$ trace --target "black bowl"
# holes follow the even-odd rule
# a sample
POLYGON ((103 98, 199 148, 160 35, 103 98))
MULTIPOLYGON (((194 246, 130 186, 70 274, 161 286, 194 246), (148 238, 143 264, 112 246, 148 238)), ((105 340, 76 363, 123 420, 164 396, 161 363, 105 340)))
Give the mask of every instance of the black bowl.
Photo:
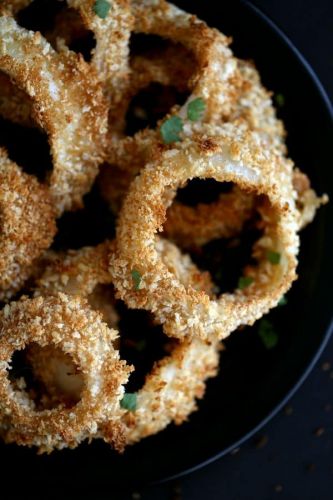
MULTIPOLYGON (((56 452, 49 456, 37 456, 35 451, 11 446, 1 446, 2 477, 13 478, 12 490, 34 491, 35 499, 38 491, 64 491, 79 496, 90 491, 113 491, 118 486, 127 486, 164 480, 189 472, 222 456, 241 444, 269 420, 285 403, 305 379, 328 340, 331 330, 332 305, 331 290, 333 279, 333 256, 332 233, 329 228, 333 208, 331 204, 320 210, 314 222, 302 234, 299 273, 300 277, 288 296, 288 304, 273 311, 269 316, 280 335, 276 349, 266 350, 257 335, 256 327, 234 333, 227 342, 227 350, 222 354, 220 375, 208 383, 206 397, 199 403, 199 411, 192 415, 189 422, 179 427, 174 426, 128 449, 122 456, 118 456, 102 443, 96 442, 89 446, 84 445, 73 451, 56 452)), ((318 193, 327 192, 333 197, 333 175, 331 166, 332 148, 332 110, 328 99, 320 83, 307 63, 287 38, 267 17, 254 7, 244 2, 207 2, 200 0, 190 5, 185 0, 178 5, 191 9, 210 24, 233 36, 235 54, 241 57, 253 59, 261 72, 263 83, 270 89, 285 96, 285 106, 279 110, 288 130, 288 145, 291 157, 310 177, 318 193)))

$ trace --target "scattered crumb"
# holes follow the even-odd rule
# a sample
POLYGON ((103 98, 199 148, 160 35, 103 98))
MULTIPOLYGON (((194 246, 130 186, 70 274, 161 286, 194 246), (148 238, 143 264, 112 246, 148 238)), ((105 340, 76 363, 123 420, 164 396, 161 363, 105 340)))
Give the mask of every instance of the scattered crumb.
POLYGON ((255 448, 257 449, 261 449, 265 447, 267 445, 268 441, 268 436, 266 435, 262 435, 257 438, 255 442, 255 448))
POLYGON ((331 366, 332 365, 328 362, 324 362, 321 367, 323 371, 327 372, 328 371, 330 370, 331 366))
POLYGON ((288 416, 292 415, 294 410, 293 410, 292 406, 288 405, 284 408, 284 414, 288 416))
POLYGON ((283 486, 281 484, 277 484, 276 486, 275 484, 274 490, 278 493, 282 492, 283 490, 283 486))
POLYGON ((314 463, 310 463, 306 465, 306 471, 310 473, 313 473, 316 469, 316 465, 314 463))
POLYGON ((132 500, 140 500, 141 498, 141 494, 138 492, 133 492, 132 495, 132 500))
POLYGON ((314 435, 317 437, 321 437, 324 433, 325 431, 324 427, 319 427, 314 431, 314 435))
POLYGON ((238 448, 234 448, 230 453, 230 455, 236 455, 240 450, 239 446, 238 448))

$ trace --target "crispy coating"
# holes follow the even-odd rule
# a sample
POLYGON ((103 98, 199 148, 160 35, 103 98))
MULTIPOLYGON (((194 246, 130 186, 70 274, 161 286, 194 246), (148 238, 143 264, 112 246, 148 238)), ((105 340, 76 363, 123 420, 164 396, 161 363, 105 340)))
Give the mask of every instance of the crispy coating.
POLYGON ((35 126, 32 119, 32 105, 31 101, 26 94, 16 87, 5 73, 0 72, 0 116, 14 123, 29 127, 35 126))
POLYGON ((81 206, 83 196, 89 189, 97 173, 97 168, 102 158, 105 136, 107 129, 107 110, 98 81, 91 69, 80 57, 73 54, 57 54, 42 36, 19 27, 13 19, 8 17, 0 17, 1 38, 0 43, 0 69, 9 75, 21 89, 25 91, 33 101, 34 113, 38 123, 48 134, 53 160, 53 170, 49 180, 50 190, 59 216, 64 210, 81 206))
POLYGON ((0 221, 1 225, 0 248, 0 300, 7 300, 16 292, 28 278, 32 270, 33 263, 41 254, 51 244, 56 231, 55 214, 47 187, 40 185, 34 177, 23 172, 14 162, 10 161, 5 150, 0 148, 0 221))
POLYGON ((237 125, 226 124, 222 127, 198 125, 186 127, 183 141, 175 144, 147 166, 133 182, 120 214, 117 229, 117 255, 110 260, 110 268, 119 296, 131 307, 143 308, 152 311, 168 335, 183 339, 198 336, 204 339, 225 338, 229 333, 242 324, 251 324, 277 303, 296 277, 296 269, 299 240, 297 234, 297 214, 295 206, 296 195, 292 185, 293 163, 264 146, 260 135, 237 125), (231 294, 224 294, 217 300, 210 300, 207 294, 183 286, 160 260, 155 247, 156 232, 163 230, 167 209, 171 204, 177 189, 194 177, 214 179, 221 182, 232 182, 244 190, 263 196, 264 236, 257 242, 255 253, 265 255, 269 250, 281 253, 281 263, 275 266, 262 256, 257 266, 248 271, 254 282, 244 290, 237 290, 231 294), (132 269, 137 269, 142 275, 140 290, 134 290, 131 275, 132 269))
POLYGON ((92 436, 97 432, 98 426, 103 420, 112 419, 124 391, 123 386, 127 381, 130 369, 119 357, 118 352, 113 349, 112 342, 118 333, 110 329, 102 321, 100 315, 89 308, 86 302, 79 298, 70 297, 64 294, 57 295, 43 298, 25 299, 6 305, 0 315, 0 407, 3 415, 2 434, 5 441, 28 446, 37 446, 40 452, 50 452, 55 448, 74 447, 83 440, 92 436), (54 345, 70 356, 83 377, 84 385, 80 401, 72 408, 57 407, 50 410, 37 411, 33 402, 24 390, 16 390, 9 380, 8 375, 12 355, 15 351, 24 349, 31 342, 43 346, 54 345))
POLYGON ((312 222, 319 207, 328 203, 329 199, 327 195, 325 194, 319 197, 316 193, 311 187, 310 181, 308 177, 298 169, 295 169, 293 177, 293 186, 297 193, 297 207, 299 214, 299 219, 298 223, 300 229, 302 229, 312 222))
MULTIPOLYGON (((198 340, 192 343, 175 344, 170 355, 156 363, 151 373, 147 376, 144 386, 138 393, 139 409, 134 415, 119 407, 117 413, 121 421, 121 426, 115 417, 106 425, 102 425, 100 433, 105 440, 120 450, 127 444, 133 443, 146 436, 157 432, 165 427, 172 421, 178 424, 185 420, 190 413, 196 409, 196 399, 203 397, 205 385, 204 381, 216 373, 218 362, 218 344, 210 345, 198 340), (120 445, 119 436, 123 439, 120 445)), ((113 251, 113 243, 105 243, 93 248, 85 248, 78 251, 71 251, 50 263, 43 275, 37 282, 37 294, 53 294, 62 291, 86 296, 94 287, 98 279, 107 282, 108 264, 107 255, 113 251)), ((66 402, 79 400, 79 394, 82 389, 82 377, 75 372, 62 352, 57 352, 52 346, 42 350, 36 345, 29 351, 29 359, 36 377, 43 382, 52 396, 59 398, 59 392, 66 402)), ((213 285, 207 272, 202 274, 191 261, 189 255, 182 255, 176 246, 160 237, 156 244, 157 250, 169 270, 186 286, 191 285, 195 288, 211 294, 213 285)), ((112 279, 109 273, 108 282, 112 279)))
POLYGON ((195 16, 185 12, 174 5, 163 0, 147 0, 143 2, 139 0, 132 0, 131 3, 135 20, 134 31, 140 33, 153 34, 182 44, 191 51, 197 61, 197 67, 189 83, 191 95, 179 114, 186 112, 188 102, 196 97, 201 97, 207 101, 207 108, 205 114, 205 119, 215 121, 219 120, 221 113, 226 112, 230 105, 230 96, 233 92, 232 79, 237 69, 237 62, 228 46, 230 40, 217 30, 209 27, 195 16))

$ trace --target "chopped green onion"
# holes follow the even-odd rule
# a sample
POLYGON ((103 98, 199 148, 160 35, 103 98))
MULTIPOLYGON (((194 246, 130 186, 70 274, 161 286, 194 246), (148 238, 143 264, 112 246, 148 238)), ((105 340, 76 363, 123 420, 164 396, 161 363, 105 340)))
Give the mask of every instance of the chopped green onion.
POLYGON ((140 289, 140 285, 141 283, 142 277, 139 271, 135 269, 134 268, 131 272, 132 279, 134 284, 134 290, 136 291, 140 289))
POLYGON ((135 343, 135 348, 138 352, 142 352, 146 349, 147 345, 147 341, 145 339, 141 339, 135 343))
POLYGON ((111 8, 111 5, 109 1, 105 0, 96 0, 94 5, 93 8, 94 13, 99 17, 103 19, 105 19, 107 16, 111 8))
POLYGON ((204 101, 201 97, 198 97, 190 102, 187 107, 187 118, 192 121, 197 121, 201 119, 202 118, 206 108, 206 105, 204 101))
POLYGON ((277 106, 279 107, 283 107, 285 104, 285 98, 283 94, 279 93, 275 95, 275 101, 277 106))
POLYGON ((120 402, 121 407, 129 411, 133 412, 136 410, 137 406, 137 394, 135 393, 125 393, 121 401, 120 402))
POLYGON ((244 277, 240 277, 238 283, 238 287, 241 291, 242 290, 246 288, 252 284, 254 280, 252 277, 248 276, 242 276, 244 277))
POLYGON ((284 296, 282 296, 278 303, 278 306, 283 306, 287 304, 288 302, 287 298, 284 296))
POLYGON ((273 251, 268 251, 267 254, 267 258, 271 264, 276 265, 280 263, 281 258, 281 254, 277 252, 273 251))
POLYGON ((161 135, 164 143, 166 144, 170 144, 174 142, 178 142, 181 140, 179 135, 183 128, 183 122, 179 116, 173 116, 167 120, 161 125, 160 130, 161 135))
POLYGON ((266 319, 261 319, 259 323, 258 332, 258 334, 266 348, 268 349, 272 349, 273 348, 277 345, 278 341, 278 335, 274 329, 274 328, 271 322, 266 319))

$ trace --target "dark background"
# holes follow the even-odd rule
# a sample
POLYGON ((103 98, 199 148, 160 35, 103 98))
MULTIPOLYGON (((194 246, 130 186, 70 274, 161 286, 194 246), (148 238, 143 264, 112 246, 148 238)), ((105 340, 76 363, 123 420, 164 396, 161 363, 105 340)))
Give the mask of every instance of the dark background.
MULTIPOLYGON (((232 454, 194 473, 174 482, 125 495, 118 496, 125 500, 205 500, 268 500, 276 498, 292 500, 333 500, 333 341, 331 341, 313 372, 285 409, 253 439, 232 454)), ((312 66, 332 99, 333 95, 333 0, 253 0, 254 4, 261 8, 283 30, 312 66)), ((104 498, 117 498, 110 491, 104 498)), ((286 79, 288 74, 286 67, 286 79)))

